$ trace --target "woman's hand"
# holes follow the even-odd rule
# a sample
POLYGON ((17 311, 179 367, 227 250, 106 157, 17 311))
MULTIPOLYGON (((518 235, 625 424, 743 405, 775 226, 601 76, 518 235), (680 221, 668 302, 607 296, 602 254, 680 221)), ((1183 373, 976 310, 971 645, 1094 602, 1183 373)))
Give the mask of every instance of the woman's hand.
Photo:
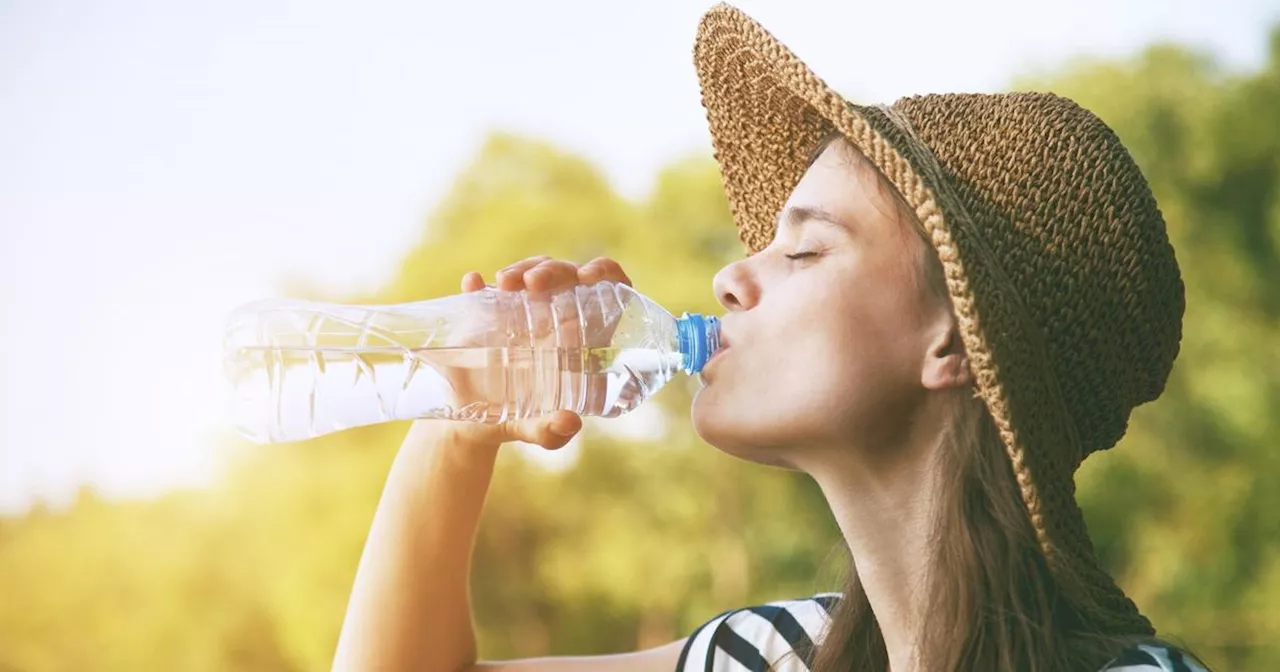
MULTIPOLYGON (((413 425, 391 469, 365 547, 334 658, 333 670, 414 670, 450 672, 492 670, 526 670, 530 672, 577 670, 628 672, 675 669, 684 641, 628 655, 572 658, 547 658, 479 664, 468 590, 476 532, 501 442, 520 440, 554 450, 566 444, 582 427, 578 414, 563 410, 541 417, 498 425, 446 420, 420 420, 413 425)), ((538 256, 517 263, 498 273, 494 286, 505 291, 529 290, 529 302, 542 318, 552 313, 537 302, 570 288, 607 281, 632 284, 616 262, 600 258, 582 266, 538 256)), ((597 302, 577 316, 571 305, 554 313, 573 327, 547 337, 535 317, 534 346, 597 347, 609 344, 615 327, 597 302)), ((460 328, 461 347, 472 347, 495 333, 482 314, 473 326, 460 328)), ((586 382, 586 408, 600 407, 590 394, 604 395, 604 387, 591 381, 606 378, 589 370, 586 376, 569 376, 586 382)), ((472 271, 461 279, 464 293, 485 289, 484 277, 472 271)), ((453 373, 465 385, 466 375, 453 373)))
MULTIPOLYGON (((580 285, 591 285, 605 280, 630 285, 631 281, 616 261, 601 257, 579 266, 571 262, 538 255, 515 263, 495 274, 494 288, 509 292, 528 291, 531 304, 545 306, 551 297, 580 285)), ((544 416, 495 424, 460 421, 420 421, 436 425, 426 431, 444 432, 448 439, 473 445, 493 446, 510 441, 522 441, 553 450, 564 446, 582 427, 581 417, 572 411, 558 410, 544 416)), ((561 319, 573 328, 560 329, 560 347, 596 347, 606 345, 612 335, 613 324, 601 324, 600 316, 590 312, 582 317, 588 325, 585 343, 579 343, 578 317, 574 311, 560 311, 561 319)), ((607 383, 604 374, 591 374, 586 377, 586 408, 594 408, 603 405, 607 383)), ((481 291, 488 286, 480 272, 471 271, 463 276, 461 286, 463 292, 481 291)), ((451 381, 460 397, 484 396, 469 392, 473 382, 463 375, 451 381)), ((547 328, 544 334, 535 333, 535 338, 544 338, 551 332, 547 328)), ((549 316, 550 310, 538 311, 549 316)))

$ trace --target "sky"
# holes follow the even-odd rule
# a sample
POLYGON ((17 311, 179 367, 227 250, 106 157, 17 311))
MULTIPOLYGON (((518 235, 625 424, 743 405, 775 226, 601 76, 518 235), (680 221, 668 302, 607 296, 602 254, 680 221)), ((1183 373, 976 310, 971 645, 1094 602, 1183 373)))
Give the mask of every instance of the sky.
MULTIPOLYGON (((286 280, 353 293, 386 281, 403 251, 420 235, 427 213, 490 130, 501 129, 543 138, 594 160, 624 194, 640 197, 661 165, 710 148, 690 54, 697 20, 711 2, 652 0, 631 3, 572 0, 464 2, 363 2, 243 0, 198 3, 187 0, 0 0, 0 513, 19 513, 38 500, 63 506, 83 482, 112 497, 144 497, 217 479, 223 403, 220 342, 224 318, 238 304, 281 293, 286 280)), ((822 77, 852 99, 883 103, 911 93, 1001 90, 1019 73, 1050 68, 1073 56, 1123 57, 1156 40, 1171 40, 1211 52, 1228 68, 1256 68, 1264 59, 1266 28, 1280 20, 1280 0, 914 1, 743 0, 736 4, 785 42, 822 77)))

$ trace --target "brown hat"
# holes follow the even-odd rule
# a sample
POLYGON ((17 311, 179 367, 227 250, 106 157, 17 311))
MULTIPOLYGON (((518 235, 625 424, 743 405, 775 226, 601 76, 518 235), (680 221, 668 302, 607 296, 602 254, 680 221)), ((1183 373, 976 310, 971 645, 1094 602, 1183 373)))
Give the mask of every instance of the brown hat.
POLYGON ((706 13, 698 29, 694 55, 716 156, 740 237, 750 253, 760 251, 773 239, 776 215, 805 171, 814 145, 831 131, 839 131, 883 173, 917 215, 938 254, 981 398, 994 419, 1046 561, 1065 595, 1092 624, 1115 633, 1152 634, 1153 628, 1098 562, 1074 496, 1074 472, 1086 455, 1113 446, 1125 431, 1131 409, 1160 395, 1179 348, 1185 291, 1159 209, 1142 174, 1114 133, 1096 116, 1067 99, 1042 93, 926 95, 901 99, 892 106, 861 106, 846 101, 754 20, 735 8, 721 3, 706 13))

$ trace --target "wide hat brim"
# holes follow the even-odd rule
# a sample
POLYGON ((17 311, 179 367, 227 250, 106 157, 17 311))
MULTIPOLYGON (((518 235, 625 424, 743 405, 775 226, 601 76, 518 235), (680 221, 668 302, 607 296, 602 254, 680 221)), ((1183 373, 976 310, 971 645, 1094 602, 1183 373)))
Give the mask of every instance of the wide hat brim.
POLYGON ((1088 622, 1111 633, 1153 634, 1155 630, 1099 563, 1074 496, 1073 472, 1084 455, 1077 430, 1063 409, 1062 391, 1043 366, 1047 354, 1043 335, 1029 319, 1007 277, 1001 275, 1000 264, 988 262, 992 253, 953 192, 954 188, 922 142, 912 136, 909 121, 897 117, 894 108, 855 105, 835 91, 759 24, 736 8, 722 4, 706 12, 698 28, 694 56, 712 139, 729 203, 745 247, 754 254, 772 241, 776 216, 806 169, 815 144, 836 129, 887 177, 922 223, 940 259, 979 393, 995 422, 1046 563, 1066 597, 1088 622))

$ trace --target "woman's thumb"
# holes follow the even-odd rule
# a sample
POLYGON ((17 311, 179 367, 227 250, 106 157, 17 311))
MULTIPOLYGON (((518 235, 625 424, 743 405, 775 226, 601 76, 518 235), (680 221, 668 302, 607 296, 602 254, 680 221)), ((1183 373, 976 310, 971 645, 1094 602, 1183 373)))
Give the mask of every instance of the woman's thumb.
POLYGON ((561 448, 569 442, 582 428, 582 420, 580 416, 570 411, 560 410, 539 418, 531 419, 520 423, 519 440, 538 445, 546 449, 553 450, 561 448))

